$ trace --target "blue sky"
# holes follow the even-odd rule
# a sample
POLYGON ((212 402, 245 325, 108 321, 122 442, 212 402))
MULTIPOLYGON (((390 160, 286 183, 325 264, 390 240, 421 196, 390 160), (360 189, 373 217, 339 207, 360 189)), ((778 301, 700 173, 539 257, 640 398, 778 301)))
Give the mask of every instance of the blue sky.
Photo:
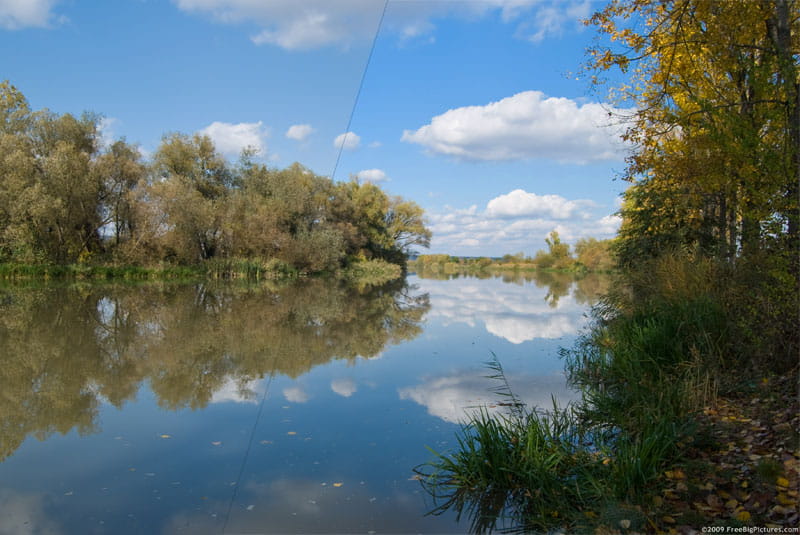
POLYGON ((232 160, 245 145, 258 147, 262 161, 281 168, 297 160, 319 174, 346 181, 352 174, 380 184, 387 192, 412 199, 425 209, 434 236, 430 252, 472 255, 532 254, 545 246, 544 237, 555 228, 570 243, 583 236, 612 237, 620 221, 614 215, 624 183, 615 179, 624 167, 625 148, 603 102, 577 74, 595 35, 579 22, 603 5, 585 0, 388 0, 383 18, 384 0, 0 0, 0 78, 8 79, 26 95, 34 109, 46 107, 60 113, 89 110, 104 114, 104 135, 139 144, 144 155, 154 151, 165 132, 206 132, 232 160), (336 164, 343 133, 345 145, 336 164), (365 72, 373 40, 375 49, 365 72))

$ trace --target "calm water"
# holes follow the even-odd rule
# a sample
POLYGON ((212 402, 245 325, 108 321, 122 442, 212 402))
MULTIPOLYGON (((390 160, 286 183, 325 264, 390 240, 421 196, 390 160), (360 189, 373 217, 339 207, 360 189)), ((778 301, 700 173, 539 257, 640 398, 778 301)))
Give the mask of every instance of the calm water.
POLYGON ((464 532, 453 516, 424 516, 432 504, 411 470, 432 457, 425 445, 441 451, 452 447, 457 424, 475 406, 496 402, 484 363, 495 353, 505 368, 513 389, 529 404, 549 404, 551 394, 568 400, 557 347, 570 344, 584 323, 591 296, 604 282, 591 278, 578 282, 551 276, 537 281, 463 278, 438 280, 409 277, 408 283, 379 291, 352 291, 314 280, 295 287, 200 285, 167 285, 0 289, 0 534, 185 533, 363 533, 464 532))

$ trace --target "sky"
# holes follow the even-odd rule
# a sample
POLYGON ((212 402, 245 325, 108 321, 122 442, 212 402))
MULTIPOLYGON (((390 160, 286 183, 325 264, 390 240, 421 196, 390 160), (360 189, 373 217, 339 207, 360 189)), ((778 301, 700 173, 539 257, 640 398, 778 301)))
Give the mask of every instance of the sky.
POLYGON ((167 132, 206 133, 233 163, 243 147, 257 148, 259 161, 279 169, 298 161, 319 175, 374 182, 390 194, 412 200, 424 208, 433 237, 428 253, 476 256, 523 252, 529 256, 546 247, 544 239, 553 229, 572 245, 581 237, 610 238, 619 226, 618 209, 626 151, 616 110, 591 88, 581 69, 596 33, 581 22, 604 4, 583 0, 0 0, 0 79, 10 80, 28 99, 32 108, 72 114, 90 111, 102 114, 103 137, 137 143, 145 157, 153 153, 167 132))

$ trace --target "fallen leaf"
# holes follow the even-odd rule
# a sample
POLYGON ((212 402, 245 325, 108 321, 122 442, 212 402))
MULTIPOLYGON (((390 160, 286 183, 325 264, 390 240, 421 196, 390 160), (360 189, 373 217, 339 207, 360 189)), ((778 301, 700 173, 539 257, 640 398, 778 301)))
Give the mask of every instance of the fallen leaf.
POLYGON ((163 439, 168 439, 173 438, 168 434, 163 434, 159 436, 163 439))
POLYGON ((788 487, 789 486, 789 482, 786 478, 782 477, 778 477, 776 481, 776 485, 783 487, 788 487))
POLYGON ((214 441, 210 443, 214 446, 219 446, 223 443, 220 441, 214 441))
POLYGON ((287 435, 294 435, 298 434, 294 431, 291 431, 287 432, 287 435))
POLYGON ((626 519, 624 519, 619 521, 619 525, 624 529, 626 529, 630 528, 631 523, 630 520, 626 519))
POLYGON ((741 511, 734 517, 738 520, 742 522, 748 522, 751 518, 751 514, 747 511, 741 511))
POLYGON ((333 486, 338 488, 339 487, 343 486, 343 483, 341 482, 340 482, 333 483, 333 486))

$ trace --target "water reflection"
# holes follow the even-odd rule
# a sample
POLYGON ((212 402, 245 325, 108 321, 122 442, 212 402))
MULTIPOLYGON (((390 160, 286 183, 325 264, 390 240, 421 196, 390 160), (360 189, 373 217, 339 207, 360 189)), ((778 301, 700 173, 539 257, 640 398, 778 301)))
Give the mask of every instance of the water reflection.
POLYGON ((592 306, 607 288, 609 277, 591 274, 583 276, 577 276, 567 273, 538 272, 511 272, 484 279, 450 273, 448 280, 439 277, 423 280, 422 285, 435 304, 431 315, 446 318, 448 324, 458 322, 473 326, 483 324, 487 331, 514 344, 520 344, 537 339, 557 339, 577 333, 583 323, 587 305, 592 306), (531 286, 545 291, 541 292, 532 291, 531 286), (562 299, 572 294, 570 299, 562 299))
MULTIPOLYGON (((428 378, 419 385, 399 390, 401 399, 410 399, 427 408, 429 414, 451 423, 462 423, 468 421, 470 416, 479 408, 490 414, 506 411, 506 406, 498 403, 498 397, 489 387, 493 384, 488 379, 486 370, 473 370, 465 372, 428 378)), ((516 374, 511 380, 513 390, 519 401, 530 407, 550 407, 553 396, 562 404, 574 399, 577 395, 566 387, 563 374, 555 373, 548 375, 516 374)))
POLYGON ((0 290, 0 436, 0 532, 97 533, 441 532, 463 532, 454 515, 424 516, 431 505, 411 470, 430 458, 426 446, 443 452, 453 445, 458 425, 476 406, 487 405, 489 411, 502 410, 485 364, 494 352, 505 368, 511 388, 528 406, 549 406, 551 394, 565 402, 572 394, 566 389, 557 347, 570 344, 585 321, 586 305, 602 283, 527 274, 520 277, 439 280, 410 277, 410 284, 359 292, 311 280, 298 287, 196 286, 83 287, 0 290))
MULTIPOLYGON (((287 287, 179 286, 56 288, 36 290, 7 288, 0 291, 0 353, 4 358, 0 371, 0 460, 10 456, 29 435, 42 440, 50 434, 75 430, 83 435, 96 431, 98 410, 103 401, 118 407, 134 399, 145 380, 163 409, 199 408, 221 401, 254 402, 259 398, 260 379, 277 374, 295 378, 330 360, 378 357, 387 345, 411 340, 420 334, 423 317, 430 308, 428 296, 403 284, 361 291, 320 281, 308 281, 301 285, 287 287)), ((296 385, 282 391, 287 400, 298 403, 308 401, 308 394, 296 385)), ((340 395, 352 395, 356 386, 343 382, 330 385, 340 395)))
POLYGON ((609 290, 611 279, 608 275, 597 273, 574 273, 537 270, 526 271, 512 270, 500 272, 482 271, 461 272, 457 271, 449 272, 423 269, 415 274, 422 279, 442 280, 473 279, 481 280, 498 279, 506 283, 521 285, 525 283, 533 282, 536 286, 548 290, 543 300, 552 307, 556 308, 561 298, 569 295, 572 289, 572 295, 577 303, 592 305, 609 290))

